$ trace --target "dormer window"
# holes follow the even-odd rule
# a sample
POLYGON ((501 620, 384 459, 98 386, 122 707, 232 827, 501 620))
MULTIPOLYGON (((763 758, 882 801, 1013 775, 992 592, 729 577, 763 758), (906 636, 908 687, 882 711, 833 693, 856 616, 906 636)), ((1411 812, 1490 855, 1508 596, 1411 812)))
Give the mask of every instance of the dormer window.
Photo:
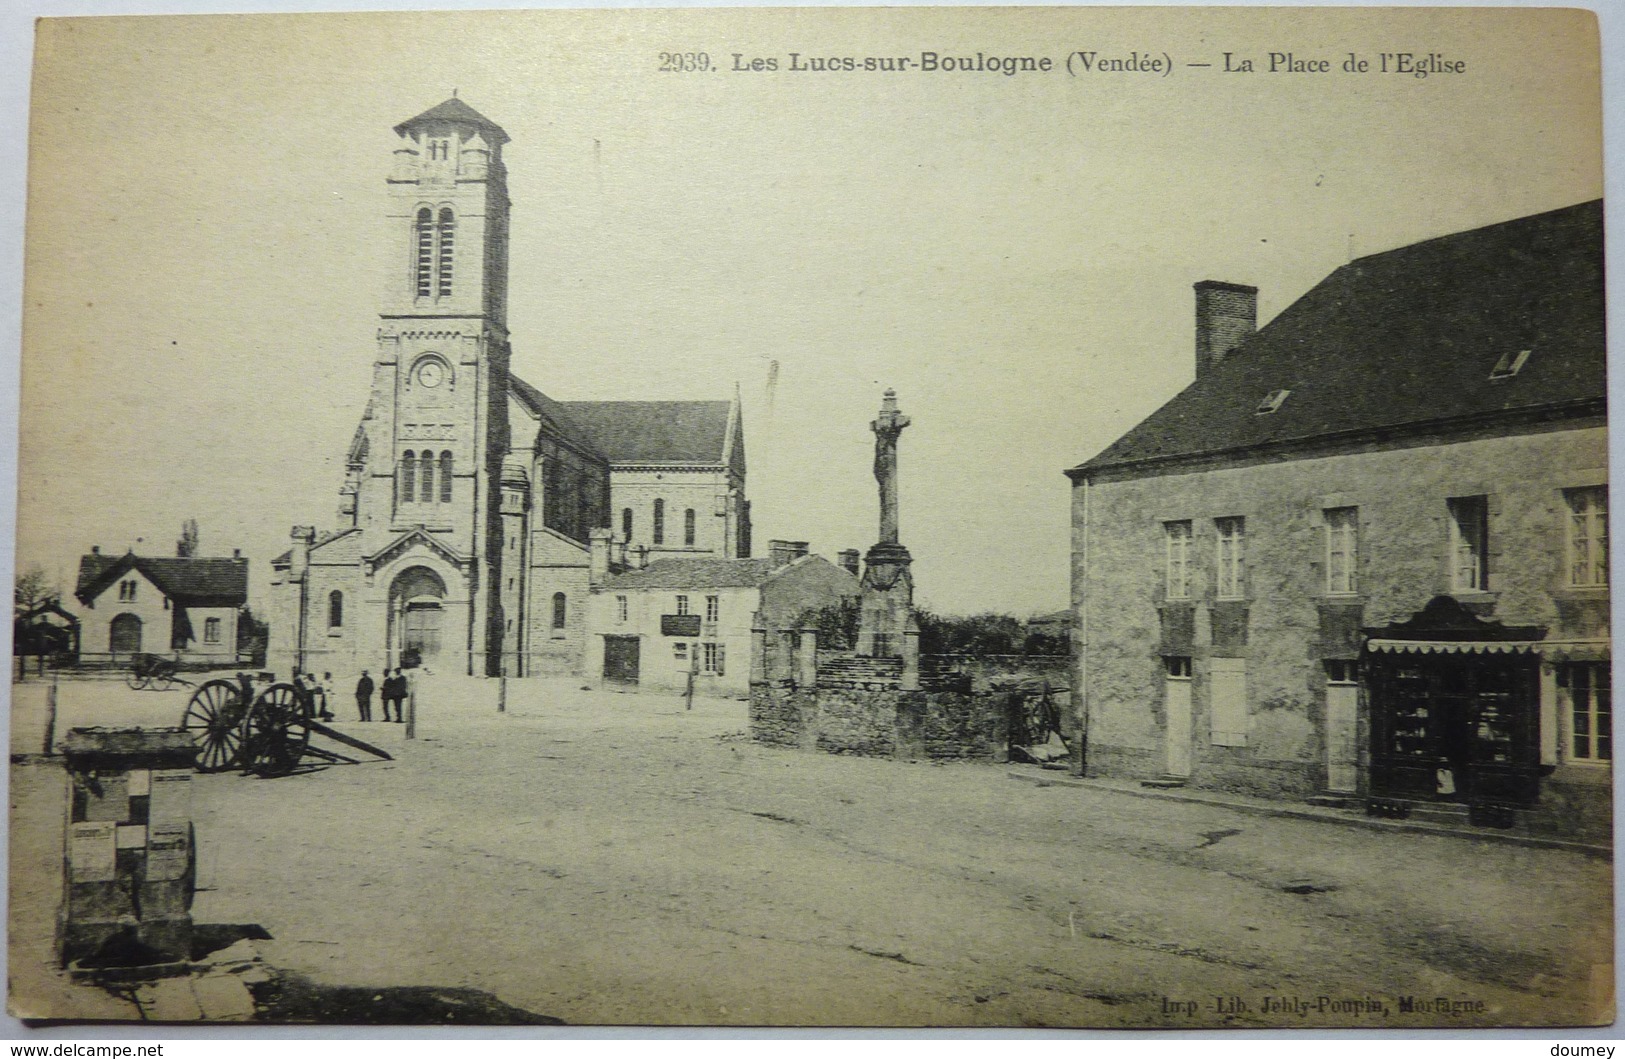
POLYGON ((1507 352, 1500 357, 1490 375, 1492 381, 1511 378, 1517 375, 1531 356, 1532 350, 1527 349, 1515 352, 1507 352))
POLYGON ((1255 414, 1259 415, 1272 414, 1280 408, 1290 393, 1290 389, 1279 389, 1273 391, 1266 396, 1255 409, 1255 414))

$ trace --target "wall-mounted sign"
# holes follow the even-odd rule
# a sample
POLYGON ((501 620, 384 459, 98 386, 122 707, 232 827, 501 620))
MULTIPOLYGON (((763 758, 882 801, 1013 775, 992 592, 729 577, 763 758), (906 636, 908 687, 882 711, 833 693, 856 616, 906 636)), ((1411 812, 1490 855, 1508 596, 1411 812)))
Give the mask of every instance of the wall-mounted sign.
POLYGON ((701 634, 701 618, 699 614, 676 615, 667 614, 661 616, 661 630, 663 636, 696 637, 701 634))

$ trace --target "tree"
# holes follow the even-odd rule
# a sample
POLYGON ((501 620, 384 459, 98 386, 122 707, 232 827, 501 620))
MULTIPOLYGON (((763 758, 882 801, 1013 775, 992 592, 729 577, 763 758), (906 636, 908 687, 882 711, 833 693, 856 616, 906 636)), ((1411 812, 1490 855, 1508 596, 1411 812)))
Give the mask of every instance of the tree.
POLYGON ((916 610, 916 620, 920 628, 922 654, 962 654, 978 657, 1021 654, 1025 643, 1025 627, 1021 620, 1011 616, 986 613, 964 617, 942 617, 923 610, 916 610))
POLYGON ((259 620, 245 604, 239 611, 236 648, 239 656, 246 656, 249 665, 264 666, 269 635, 269 627, 267 622, 259 620))
POLYGON ((36 565, 18 576, 14 588, 14 616, 18 616, 48 602, 58 600, 61 591, 52 584, 42 568, 36 565))
POLYGON ((816 628, 820 647, 831 650, 853 650, 856 646, 860 621, 859 602, 855 596, 824 607, 806 610, 799 615, 795 624, 799 628, 811 627, 816 628))

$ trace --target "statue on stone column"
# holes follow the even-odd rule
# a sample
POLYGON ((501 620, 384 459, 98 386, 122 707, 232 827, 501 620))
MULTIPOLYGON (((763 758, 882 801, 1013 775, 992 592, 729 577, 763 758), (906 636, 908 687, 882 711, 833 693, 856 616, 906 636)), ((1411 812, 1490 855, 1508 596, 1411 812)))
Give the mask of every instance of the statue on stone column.
POLYGON ((899 544, 898 492, 897 487, 897 445, 900 434, 910 423, 909 418, 899 413, 895 391, 889 388, 884 394, 882 406, 876 420, 870 424, 876 437, 874 471, 879 488, 880 503, 879 544, 899 544))
POLYGON ((870 658, 904 658, 903 687, 917 687, 917 628, 912 609, 913 582, 910 572, 911 556, 899 539, 899 505, 897 475, 898 437, 911 421, 898 411, 895 391, 887 389, 878 417, 870 424, 876 440, 874 470, 880 497, 879 540, 867 552, 864 572, 860 580, 860 624, 857 653, 870 658))

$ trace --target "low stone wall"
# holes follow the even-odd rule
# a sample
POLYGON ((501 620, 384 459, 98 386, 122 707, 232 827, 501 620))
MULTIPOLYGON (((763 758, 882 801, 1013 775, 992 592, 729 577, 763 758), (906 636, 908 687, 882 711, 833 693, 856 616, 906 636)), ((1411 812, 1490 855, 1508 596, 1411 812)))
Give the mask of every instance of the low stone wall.
POLYGON ((905 760, 951 760, 1006 761, 1009 726, 1007 696, 990 692, 904 691, 849 688, 798 688, 786 683, 753 683, 750 699, 750 729, 754 740, 773 745, 905 760))
POLYGON ((922 655, 922 668, 950 669, 970 675, 974 684, 978 686, 995 681, 1030 679, 1046 679, 1052 687, 1064 687, 1070 685, 1070 661, 1067 656, 1025 655, 997 655, 977 656, 950 654, 922 655))
POLYGON ((1554 777, 1543 781, 1537 806, 1522 812, 1533 829, 1567 838, 1594 843, 1611 844, 1613 828, 1612 788, 1610 784, 1584 783, 1568 783, 1554 777))

